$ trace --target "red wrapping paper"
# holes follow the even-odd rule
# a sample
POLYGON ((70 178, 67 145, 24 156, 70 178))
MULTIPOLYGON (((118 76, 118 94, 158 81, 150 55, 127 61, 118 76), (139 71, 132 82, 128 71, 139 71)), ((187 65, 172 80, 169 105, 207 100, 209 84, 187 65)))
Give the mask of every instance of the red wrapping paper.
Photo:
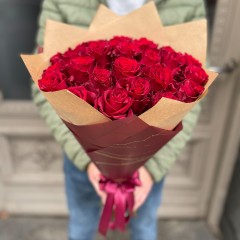
POLYGON ((124 181, 132 176, 134 172, 156 153, 161 148, 179 132, 182 128, 182 123, 178 124, 177 127, 172 130, 166 130, 148 125, 135 115, 121 120, 117 120, 104 123, 84 126, 78 126, 65 121, 64 122, 74 135, 78 141, 83 147, 90 158, 97 166, 105 177, 118 182, 124 181))

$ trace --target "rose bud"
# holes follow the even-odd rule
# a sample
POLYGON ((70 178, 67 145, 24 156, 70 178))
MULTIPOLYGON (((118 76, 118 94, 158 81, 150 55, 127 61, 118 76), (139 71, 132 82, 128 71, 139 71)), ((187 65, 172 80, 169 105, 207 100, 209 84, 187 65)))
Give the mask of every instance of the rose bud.
POLYGON ((104 92, 102 96, 98 98, 98 107, 100 111, 101 112, 106 116, 112 119, 121 119, 126 117, 129 115, 131 106, 132 106, 133 100, 125 89, 121 88, 110 88, 104 92))
POLYGON ((141 64, 145 65, 146 66, 150 66, 154 65, 158 63, 160 63, 160 59, 159 52, 156 50, 151 49, 147 49, 144 53, 142 57, 141 64))
POLYGON ((185 70, 185 78, 193 80, 199 84, 203 86, 207 83, 208 79, 208 75, 206 73, 202 68, 195 66, 187 66, 185 70))
POLYGON ((149 76, 153 91, 157 92, 158 91, 165 90, 168 88, 169 84, 173 82, 172 73, 168 68, 163 67, 160 65, 155 65, 155 66, 151 68, 149 72, 149 76))
POLYGON ((79 56, 79 57, 71 59, 70 63, 67 66, 67 72, 69 76, 73 76, 74 78, 74 80, 72 82, 74 86, 83 84, 84 83, 89 80, 89 72, 91 72, 94 66, 94 58, 93 58, 89 56, 79 56))
POLYGON ((116 79, 120 79, 120 78, 132 76, 137 75, 138 71, 139 73, 140 68, 139 64, 136 60, 124 57, 120 57, 116 59, 114 63, 114 74, 116 79))
POLYGON ((96 100, 97 98, 95 93, 89 91, 83 86, 74 86, 76 87, 72 87, 68 88, 68 91, 72 92, 74 94, 93 106, 95 106, 96 100))
POLYGON ((182 101, 187 102, 191 102, 197 99, 203 92, 205 88, 204 87, 200 85, 196 82, 190 79, 186 79, 188 80, 185 80, 179 89, 178 96, 179 100, 182 101))
POLYGON ((109 70, 98 67, 95 67, 92 74, 90 75, 90 79, 93 84, 94 87, 100 90, 100 92, 101 92, 107 89, 112 85, 112 81, 111 72, 109 70))
POLYGON ((55 91, 64 89, 68 88, 68 86, 66 82, 66 75, 61 72, 61 70, 62 66, 58 63, 56 63, 45 70, 43 74, 41 79, 39 80, 38 81, 39 88, 43 91, 47 92, 50 91, 55 91))

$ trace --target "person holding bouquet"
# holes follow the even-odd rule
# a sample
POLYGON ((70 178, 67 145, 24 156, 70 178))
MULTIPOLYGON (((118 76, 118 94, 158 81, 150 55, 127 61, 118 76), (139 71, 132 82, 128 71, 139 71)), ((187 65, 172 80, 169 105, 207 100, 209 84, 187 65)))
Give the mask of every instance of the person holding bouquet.
MULTIPOLYGON (((66 185, 66 192, 70 216, 69 223, 69 240, 89 240, 94 239, 100 215, 101 205, 106 199, 106 194, 99 189, 99 181, 100 173, 94 163, 90 163, 89 158, 77 141, 73 135, 58 116, 35 85, 32 85, 34 103, 38 106, 40 113, 51 130, 56 140, 61 146, 64 152, 64 169, 66 185)), ((164 179, 182 150, 191 137, 191 134, 197 121, 201 106, 197 105, 183 120, 183 130, 151 158, 144 166, 139 169, 139 175, 142 185, 136 188, 135 193, 135 206, 136 216, 132 218, 129 225, 131 232, 131 239, 136 240, 153 240, 157 239, 157 211, 159 207, 164 183, 164 179)), ((126 14, 142 6, 146 2, 143 0, 114 0, 102 1, 94 0, 90 1, 84 0, 45 0, 42 6, 42 10, 39 21, 39 28, 37 38, 37 44, 40 48, 43 44, 43 39, 45 23, 47 19, 58 21, 83 27, 88 27, 99 5, 104 4, 120 15, 126 14)), ((156 0, 156 4, 163 22, 166 25, 176 24, 199 18, 204 17, 204 9, 202 0, 193 0, 195 1, 183 0, 179 1, 175 0, 156 0)))

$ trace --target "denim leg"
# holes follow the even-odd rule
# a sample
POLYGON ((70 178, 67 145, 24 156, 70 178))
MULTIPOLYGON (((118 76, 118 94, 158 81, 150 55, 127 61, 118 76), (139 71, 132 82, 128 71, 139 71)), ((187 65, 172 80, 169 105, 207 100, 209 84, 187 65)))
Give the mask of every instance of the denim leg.
POLYGON ((64 163, 65 183, 67 199, 69 211, 69 228, 68 230, 69 240, 92 240, 96 234, 97 230, 100 213, 100 207, 101 205, 100 200, 90 182, 86 173, 81 171, 64 155, 64 163))
POLYGON ((132 218, 130 222, 131 240, 157 240, 157 211, 160 205, 163 186, 164 184, 164 180, 162 180, 162 181, 153 185, 152 189, 145 202, 139 209, 137 212, 136 216, 132 218))

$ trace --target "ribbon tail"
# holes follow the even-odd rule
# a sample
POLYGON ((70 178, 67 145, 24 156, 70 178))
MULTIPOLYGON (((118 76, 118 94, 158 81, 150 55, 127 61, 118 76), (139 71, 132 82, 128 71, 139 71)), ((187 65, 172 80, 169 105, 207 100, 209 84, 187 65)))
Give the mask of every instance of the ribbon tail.
POLYGON ((127 203, 127 207, 129 212, 129 216, 130 218, 133 214, 134 202, 135 202, 134 197, 134 193, 133 192, 129 192, 128 195, 127 201, 128 199, 127 203))
POLYGON ((113 208, 114 202, 114 198, 113 194, 109 193, 107 195, 107 199, 105 204, 103 210, 100 220, 99 225, 99 233, 100 233, 104 236, 106 236, 107 232, 108 229, 110 224, 113 208))
POLYGON ((123 192, 119 189, 118 193, 115 196, 115 207, 114 212, 115 210, 115 215, 114 228, 116 228, 122 231, 126 230, 125 229, 126 223, 127 223, 126 219, 127 209, 127 194, 123 192))

